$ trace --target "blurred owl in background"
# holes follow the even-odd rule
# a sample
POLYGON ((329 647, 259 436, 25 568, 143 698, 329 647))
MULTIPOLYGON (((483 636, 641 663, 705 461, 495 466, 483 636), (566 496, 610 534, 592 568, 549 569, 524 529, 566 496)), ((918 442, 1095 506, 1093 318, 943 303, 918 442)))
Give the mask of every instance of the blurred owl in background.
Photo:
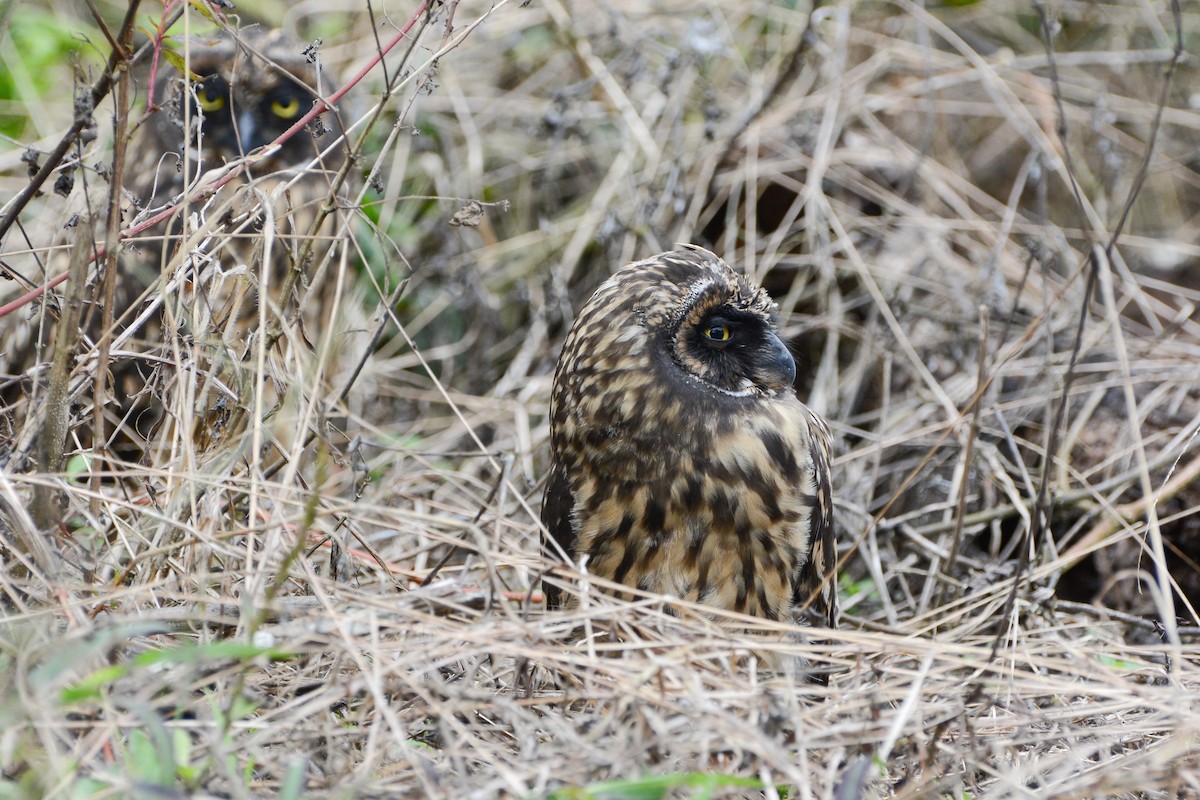
MULTIPOLYGON (((348 183, 337 193, 334 184, 348 151, 340 114, 327 111, 296 132, 274 152, 245 164, 245 171, 210 200, 195 201, 158 231, 160 247, 152 236, 138 261, 142 276, 130 284, 139 288, 177 278, 176 291, 165 293, 164 302, 176 301, 175 315, 196 347, 197 373, 210 376, 196 387, 196 411, 208 409, 198 439, 203 443, 222 436, 222 421, 237 407, 247 408, 253 336, 263 318, 285 327, 293 319, 301 324, 299 340, 312 347, 324 332, 335 289, 338 247, 347 228, 347 211, 333 211, 318 225, 324 207, 334 208, 348 183)), ((186 75, 168 69, 155 83, 154 99, 161 109, 151 117, 151 141, 145 151, 156 159, 130 191, 145 215, 172 201, 188 186, 222 175, 225 167, 275 140, 308 113, 319 99, 341 87, 336 78, 322 68, 315 49, 279 31, 251 29, 186 44, 186 75)))
MULTIPOLYGON (((128 188, 142 218, 173 202, 187 184, 215 181, 225 167, 275 140, 311 110, 317 99, 337 89, 336 80, 321 68, 313 48, 279 31, 250 29, 233 34, 225 33, 179 45, 189 76, 162 64, 152 92, 157 111, 151 115, 141 163, 133 168, 134 182, 128 188), (209 181, 200 176, 218 170, 209 181)), ((246 164, 223 203, 193 202, 188 210, 212 226, 222 226, 233 236, 221 246, 243 260, 263 244, 264 214, 252 207, 282 189, 272 208, 276 217, 275 232, 290 249, 307 233, 345 160, 346 148, 339 114, 325 112, 265 157, 246 164)), ((166 260, 176 256, 182 242, 174 238, 156 252, 166 260)), ((170 230, 176 236, 180 231, 180 212, 170 230)), ((292 248, 281 259, 298 255, 292 248)))
MULTIPOLYGON (((181 278, 190 279, 197 292, 199 318, 191 320, 194 333, 217 332, 227 338, 238 329, 240 314, 258 309, 257 290, 268 284, 269 315, 287 311, 288 302, 296 301, 337 242, 337 212, 319 228, 314 228, 323 206, 337 200, 333 184, 347 157, 340 114, 332 112, 321 115, 267 155, 245 163, 245 171, 213 198, 197 201, 175 213, 169 226, 148 239, 152 270, 145 277, 170 276, 181 264, 191 268, 181 278), (290 297, 277 296, 289 270, 300 272, 290 297), (269 268, 244 277, 260 268, 270 245, 269 268), (167 232, 166 246, 155 246, 167 232)), ((143 150, 155 161, 136 171, 138 182, 129 190, 144 216, 171 203, 187 187, 217 180, 229 165, 273 142, 312 109, 314 102, 340 87, 320 66, 316 50, 278 31, 249 29, 184 45, 190 77, 168 69, 156 81, 154 98, 160 108, 150 119, 150 139, 143 150)))
MULTIPOLYGON (((248 29, 199 35, 173 43, 174 57, 160 59, 146 99, 150 114, 130 146, 123 192, 127 204, 123 228, 135 227, 192 194, 165 220, 131 238, 122 252, 112 312, 110 403, 106 404, 107 442, 122 458, 141 457, 166 420, 190 430, 201 449, 233 432, 228 421, 249 411, 256 360, 250 353, 263 321, 282 332, 283 346, 298 343, 312 350, 325 332, 350 219, 345 201, 350 183, 334 185, 348 153, 341 110, 323 112, 270 153, 254 153, 294 126, 318 100, 341 88, 338 79, 322 67, 316 48, 275 30, 248 29), (239 161, 244 171, 213 193, 211 189, 239 161)), ((36 406, 58 332, 54 324, 26 325, 26 347, 7 334, 0 371, 14 377, 26 397, 14 401, 9 390, 3 400, 23 418, 36 406), (41 343, 27 331, 46 330, 41 343)), ((98 281, 86 291, 92 300, 72 341, 78 352, 73 385, 83 378, 101 332, 101 285, 98 281)), ((91 408, 76 407, 72 416, 84 448, 91 408)), ((266 402, 266 409, 279 402, 285 385, 271 379, 279 365, 268 362, 265 384, 280 386, 266 402)), ((75 394, 86 405, 90 391, 75 394)))

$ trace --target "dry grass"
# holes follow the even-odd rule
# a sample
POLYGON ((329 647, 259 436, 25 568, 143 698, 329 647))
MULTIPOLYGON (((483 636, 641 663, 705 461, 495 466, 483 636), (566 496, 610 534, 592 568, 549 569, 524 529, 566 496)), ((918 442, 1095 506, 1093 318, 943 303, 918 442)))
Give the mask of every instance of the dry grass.
MULTIPOLYGON (((327 268, 341 277, 339 324, 290 336, 251 367, 245 431, 204 450, 177 424, 143 463, 88 475, 89 361, 74 365, 79 386, 64 473, 31 468, 41 418, 13 400, 0 484, 0 797, 836 797, 1200 797, 1200 724, 1198 466, 1200 351, 1196 64, 1183 61, 1160 104, 1177 25, 1164 4, 1058 3, 1050 53, 1026 3, 989 2, 927 10, 909 2, 803 9, 759 3, 529 3, 441 5, 407 62, 388 60, 389 76, 409 76, 364 141, 360 212, 337 218, 357 257, 327 268), (630 605, 591 590, 576 612, 543 612, 538 522, 551 370, 573 308, 615 267, 679 241, 703 242, 763 280, 782 305, 808 399, 836 428, 844 628, 813 637, 777 626, 755 635, 652 595, 630 605), (750 652, 798 656, 829 676, 828 688, 764 671, 750 652), (62 525, 39 531, 29 513, 35 486, 49 487, 65 505, 62 525), (448 224, 469 199, 489 203, 477 226, 448 224), (428 71, 428 57, 477 24, 428 71)), ((46 88, 0 110, 27 120, 18 140, 0 144, 0 197, 12 198, 28 184, 22 151, 48 152, 72 120, 71 98, 46 88)), ((48 192, 31 203, 2 242, 3 264, 38 283, 62 269, 61 202, 48 192)), ((369 15, 356 6, 287 12, 284 21, 347 75, 376 48, 369 15)), ((110 98, 82 158, 91 169, 111 158, 110 98)), ((414 9, 374 8, 384 40, 414 9)), ((22 310, 0 320, 7 332, 45 317, 22 310)), ((385 79, 377 69, 359 94, 364 111, 385 79)), ((22 63, 5 27, 2 62, 12 72, 22 63)), ((88 18, 77 19, 103 54, 109 49, 88 18)), ((0 306, 28 291, 5 280, 0 306)), ((176 389, 178 420, 198 413, 176 389)), ((167 367, 186 373, 186 351, 167 367)))

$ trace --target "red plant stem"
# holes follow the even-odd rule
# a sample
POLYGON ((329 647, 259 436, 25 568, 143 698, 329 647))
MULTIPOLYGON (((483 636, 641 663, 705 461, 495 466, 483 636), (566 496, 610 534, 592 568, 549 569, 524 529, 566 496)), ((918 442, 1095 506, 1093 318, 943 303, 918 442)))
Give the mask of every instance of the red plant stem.
MULTIPOLYGON (((353 88, 397 45, 406 38, 409 32, 428 8, 428 0, 423 0, 406 23, 392 39, 340 89, 327 98, 318 98, 312 109, 266 147, 268 150, 284 143, 319 115, 333 108, 334 104, 353 88)), ((244 171, 247 163, 243 160, 218 181, 195 192, 140 223, 120 232, 119 240, 123 241, 152 227, 171 216, 178 208, 184 204, 209 197, 244 171)), ((0 306, 0 318, 22 307, 67 280, 68 274, 64 272, 4 306, 0 306)), ((98 247, 94 252, 92 262, 105 257, 106 248, 98 247)))

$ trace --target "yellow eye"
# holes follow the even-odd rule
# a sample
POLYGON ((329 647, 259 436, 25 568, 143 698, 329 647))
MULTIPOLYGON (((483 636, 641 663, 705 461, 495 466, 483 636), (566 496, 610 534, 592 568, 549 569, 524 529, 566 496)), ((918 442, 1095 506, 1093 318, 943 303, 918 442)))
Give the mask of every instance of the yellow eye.
POLYGON ((201 110, 206 113, 210 113, 218 111, 225 107, 226 101, 225 95, 219 88, 213 87, 200 87, 197 92, 198 99, 201 110))
POLYGON ((284 98, 278 98, 272 101, 271 106, 272 113, 281 118, 286 119, 290 119, 296 117, 300 108, 300 101, 295 95, 284 98))
POLYGON ((714 325, 704 331, 704 336, 710 340, 722 342, 730 340, 731 334, 731 329, 726 325, 714 325))

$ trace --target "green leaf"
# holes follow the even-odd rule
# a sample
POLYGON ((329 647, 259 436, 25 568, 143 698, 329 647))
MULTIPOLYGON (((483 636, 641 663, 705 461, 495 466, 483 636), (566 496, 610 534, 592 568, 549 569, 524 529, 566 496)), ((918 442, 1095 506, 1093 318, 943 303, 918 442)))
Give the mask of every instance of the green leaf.
POLYGON ((297 800, 303 796, 306 761, 301 759, 296 759, 289 764, 283 779, 278 796, 282 800, 297 800))
POLYGON ((4 6, 12 11, 5 19, 13 46, 6 54, 5 66, 0 68, 0 102, 0 133, 19 139, 26 128, 27 116, 18 109, 40 106, 44 99, 57 96, 62 89, 64 81, 69 85, 71 79, 70 64, 74 58, 89 62, 98 57, 91 48, 80 48, 79 38, 99 36, 98 32, 87 29, 68 30, 57 16, 31 3, 10 3, 4 6))
POLYGON ((175 782, 174 760, 171 753, 163 751, 145 730, 137 728, 130 731, 125 751, 127 767, 132 774, 145 782, 164 787, 173 786, 175 782))
POLYGON ((94 459, 91 453, 80 453, 71 457, 67 462, 65 470, 67 478, 73 482, 78 482, 82 479, 90 475, 94 459))
POLYGON ((661 800, 669 791, 679 789, 696 789, 701 791, 695 797, 708 798, 715 789, 732 787, 756 789, 764 788, 763 782, 757 779, 734 776, 726 776, 703 773, 680 773, 669 775, 644 777, 640 779, 600 782, 584 787, 572 787, 561 790, 550 795, 546 800, 661 800))
POLYGON ((164 44, 161 50, 161 56, 165 59, 182 74, 189 75, 190 80, 194 82, 199 82, 201 77, 187 70, 184 58, 178 53, 170 49, 164 44))
POLYGON ((112 684, 128 672, 128 668, 124 665, 112 665, 92 672, 79 681, 63 689, 60 695, 60 701, 65 704, 70 704, 84 702, 96 699, 100 696, 101 690, 112 684))
POLYGON ((134 622, 102 630, 90 636, 64 639, 47 650, 44 660, 30 671, 30 681, 35 687, 55 689, 50 685, 61 679, 65 682, 71 680, 83 669, 87 668, 88 659, 99 657, 107 659, 105 655, 113 648, 132 638, 161 632, 162 624, 153 622, 134 622))
POLYGON ((1094 655, 1098 662, 1112 669, 1119 671, 1133 672, 1145 668, 1144 664, 1128 660, 1123 658, 1098 653, 1094 655))
MULTIPOLYGON (((102 689, 123 677, 134 668, 144 668, 164 664, 190 664, 228 660, 247 662, 264 656, 273 660, 287 660, 293 656, 283 650, 231 641, 220 641, 202 645, 186 644, 143 652, 126 664, 105 666, 76 681, 61 691, 60 701, 67 704, 85 702, 98 698, 102 689)), ((110 647, 114 636, 105 636, 65 649, 60 658, 48 663, 40 669, 48 680, 96 651, 110 647)), ((121 634, 136 635, 138 628, 132 626, 117 632, 117 639, 127 638, 121 634)), ((239 710, 249 714, 254 709, 250 708, 239 710)))
POLYGON ((188 785, 194 785, 200 778, 202 774, 192 763, 192 737, 184 728, 172 727, 169 731, 177 776, 188 785))
POLYGON ((147 651, 140 654, 133 660, 133 665, 141 667, 163 664, 190 664, 229 659, 239 661, 248 661, 264 656, 272 660, 288 660, 294 655, 280 649, 232 641, 219 641, 206 644, 183 644, 158 650, 147 651))
POLYGON ((207 3, 203 2, 203 0, 189 0, 189 5, 190 5, 207 19, 215 25, 219 25, 218 21, 213 14, 207 3))
POLYGON ((236 720, 247 719, 257 708, 257 704, 250 699, 243 696, 234 697, 230 710, 231 717, 236 720))

